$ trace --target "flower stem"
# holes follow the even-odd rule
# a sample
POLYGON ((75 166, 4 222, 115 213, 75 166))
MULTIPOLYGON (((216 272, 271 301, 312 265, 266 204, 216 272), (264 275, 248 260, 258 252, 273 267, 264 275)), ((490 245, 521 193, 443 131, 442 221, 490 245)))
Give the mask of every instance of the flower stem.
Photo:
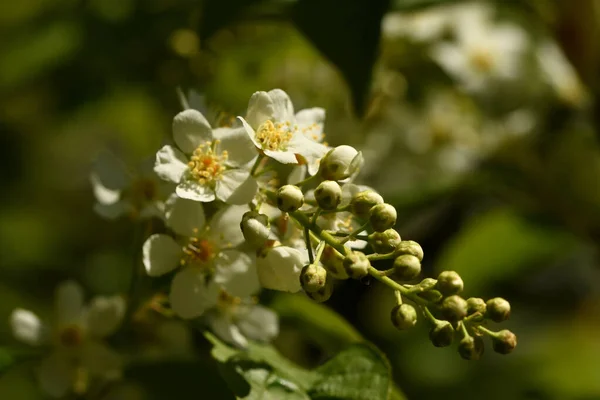
POLYGON ((258 168, 265 156, 263 154, 259 154, 256 159, 255 163, 254 163, 250 172, 250 175, 254 177, 256 174, 258 168))

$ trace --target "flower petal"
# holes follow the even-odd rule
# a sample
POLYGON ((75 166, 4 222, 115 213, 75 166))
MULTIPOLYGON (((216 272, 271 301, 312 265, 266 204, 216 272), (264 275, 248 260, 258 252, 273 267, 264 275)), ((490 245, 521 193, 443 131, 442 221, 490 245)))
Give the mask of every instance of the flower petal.
POLYGON ((242 122, 243 128, 244 128, 246 132, 248 137, 254 145, 257 148, 261 150, 262 146, 256 139, 256 134, 255 130, 251 127, 247 121, 241 117, 237 118, 242 122))
POLYGON ((294 111, 293 105, 287 93, 280 89, 274 89, 270 91, 269 90, 268 94, 272 101, 274 111, 273 115, 276 121, 281 122, 286 122, 288 121, 292 123, 295 122, 294 111))
POLYGON ((37 375, 40 386, 43 391, 52 397, 61 398, 67 394, 71 388, 74 382, 76 372, 74 367, 69 361, 65 354, 54 352, 41 362, 37 375))
POLYGON ((295 293, 301 290, 301 286, 299 278, 302 268, 308 261, 305 253, 293 248, 285 246, 280 246, 271 249, 257 259, 257 271, 261 285, 266 288, 271 289, 295 293))
POLYGON ((165 210, 166 224, 178 234, 189 237, 195 235, 197 231, 204 227, 206 221, 202 202, 195 201, 181 198, 176 194, 172 194, 167 201, 165 205, 165 210))
POLYGON ((247 129, 244 126, 236 128, 219 128, 214 130, 213 133, 215 140, 219 140, 220 142, 217 153, 221 153, 223 151, 227 151, 228 155, 228 163, 238 166, 248 163, 257 156, 256 145, 249 137, 247 129))
MULTIPOLYGON (((288 145, 287 151, 292 153, 301 155, 305 159, 306 159, 309 166, 324 157, 329 150, 327 146, 309 139, 301 134, 295 134, 288 145)), ((312 171, 312 167, 310 172, 312 171)))
POLYGON ((250 127, 256 129, 264 122, 269 119, 272 119, 274 114, 274 105, 270 95, 263 91, 255 92, 250 98, 247 111, 245 118, 240 118, 243 123, 247 121, 250 127))
POLYGON ((76 324, 80 324, 83 316, 83 309, 84 295, 82 287, 74 281, 70 280, 60 284, 56 289, 55 298, 55 313, 58 326, 62 326, 76 324))
POLYGON ((171 284, 170 296, 169 296, 171 307, 176 314, 185 319, 192 319, 200 316, 209 308, 216 305, 220 288, 215 282, 207 282, 205 275, 193 268, 184 268, 175 275, 171 284))
POLYGON ((99 177, 94 172, 90 176, 90 181, 92 185, 94 196, 99 203, 104 204, 112 204, 116 202, 120 199, 121 193, 121 189, 111 189, 103 185, 99 177))
POLYGON ((92 174, 99 182, 102 186, 110 190, 121 190, 127 187, 130 182, 130 177, 126 167, 122 160, 120 159, 113 153, 108 151, 101 151, 94 161, 92 168, 92 174))
POLYGON ((214 281, 220 285, 230 294, 237 297, 246 297, 257 293, 260 289, 260 285, 256 269, 255 264, 250 256, 237 250, 227 250, 220 253, 218 257, 215 261, 216 268, 214 281))
POLYGON ((103 204, 99 202, 94 204, 93 208, 96 213, 102 217, 110 220, 114 220, 122 216, 132 213, 134 210, 133 205, 127 201, 123 200, 110 204, 103 204))
POLYGON ((250 174, 247 170, 237 169, 226 170, 222 175, 221 180, 218 181, 216 187, 216 195, 218 199, 226 203, 239 205, 248 203, 253 199, 256 194, 258 189, 258 185, 255 179, 250 174))
POLYGON ((176 268, 182 256, 182 248, 175 241, 172 237, 162 234, 153 234, 143 243, 143 263, 148 275, 154 277, 168 273, 176 268))
POLYGON ((173 130, 173 137, 176 144, 185 154, 190 154, 201 144, 212 141, 212 129, 203 114, 196 110, 192 109, 188 109, 181 112, 175 116, 172 124, 173 130))
POLYGON ((177 149, 168 145, 164 145, 156 154, 154 170, 161 179, 175 183, 179 183, 183 175, 188 168, 187 164, 187 160, 184 154, 177 149))
POLYGON ((227 342, 243 348, 247 347, 248 343, 246 338, 242 334, 236 325, 234 325, 230 318, 223 314, 218 312, 211 312, 207 320, 209 326, 215 335, 227 342))
POLYGON ((239 245, 245 241, 240 227, 240 223, 244 214, 251 209, 246 205, 231 205, 223 208, 216 213, 212 218, 210 222, 210 233, 215 241, 220 244, 220 247, 225 246, 229 246, 234 247, 239 245))
POLYGON ((278 316, 276 313, 269 309, 260 305, 255 305, 243 310, 241 314, 238 314, 238 319, 236 320, 236 324, 244 335, 251 339, 268 342, 274 339, 279 334, 279 323, 278 316))
POLYGON ((264 149, 264 154, 273 159, 283 164, 298 164, 298 161, 294 153, 290 151, 274 151, 264 149))
POLYGON ((110 297, 101 296, 93 298, 87 310, 86 318, 88 330, 90 334, 98 338, 106 337, 115 332, 120 325, 125 312, 125 300, 120 296, 112 296, 110 297))
POLYGON ((44 325, 36 314, 28 310, 17 308, 11 313, 10 320, 11 329, 15 338, 27 344, 35 346, 43 343, 45 334, 45 329, 44 325))
POLYGON ((216 197, 213 188, 206 185, 200 185, 197 181, 189 180, 184 180, 176 187, 176 194, 181 198, 195 201, 200 202, 209 202, 214 201, 216 197))
POLYGON ((326 114, 325 109, 318 107, 313 107, 315 108, 304 109, 297 112, 295 116, 296 122, 301 128, 315 124, 320 128, 318 132, 319 136, 321 134, 326 114))

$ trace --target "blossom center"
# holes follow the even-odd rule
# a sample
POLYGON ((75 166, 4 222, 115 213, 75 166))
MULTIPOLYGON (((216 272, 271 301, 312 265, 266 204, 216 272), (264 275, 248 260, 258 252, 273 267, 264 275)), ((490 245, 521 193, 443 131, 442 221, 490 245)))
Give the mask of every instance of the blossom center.
POLYGON ((187 245, 183 248, 184 256, 181 261, 181 264, 191 264, 199 266, 204 266, 210 262, 215 256, 217 252, 214 243, 206 239, 191 237, 188 242, 187 245))
POLYGON ((228 158, 228 152, 223 150, 220 154, 216 152, 216 146, 219 142, 218 140, 213 142, 207 142, 198 146, 194 151, 188 163, 190 173, 193 179, 197 181, 202 185, 211 184, 220 179, 225 169, 225 165, 224 165, 228 158))
POLYGON ((233 296, 222 289, 219 293, 217 300, 217 306, 221 311, 225 313, 232 314, 241 303, 241 298, 233 296))
POLYGON ((284 123, 274 123, 270 120, 268 120, 261 124, 256 132, 255 137, 256 141, 260 144, 263 150, 281 151, 285 151, 293 136, 293 132, 297 130, 297 127, 291 128, 291 124, 289 121, 284 123))
POLYGON ((489 50, 485 49, 475 49, 470 56, 470 61, 474 68, 479 71, 486 73, 492 71, 494 62, 493 57, 489 50))
POLYGON ((73 325, 69 325, 60 330, 58 337, 59 343, 64 346, 70 348, 76 347, 80 345, 83 341, 84 335, 82 330, 79 326, 73 325))

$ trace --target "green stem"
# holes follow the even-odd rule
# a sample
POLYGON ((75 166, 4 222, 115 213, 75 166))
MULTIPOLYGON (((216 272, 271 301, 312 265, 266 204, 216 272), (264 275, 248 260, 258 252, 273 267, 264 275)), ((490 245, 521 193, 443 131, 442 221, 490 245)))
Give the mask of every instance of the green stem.
POLYGON ((395 252, 391 252, 392 253, 381 254, 376 254, 378 253, 366 255, 368 256, 366 257, 371 261, 385 260, 388 259, 395 258, 395 252))
POLYGON ((260 164, 264 158, 265 157, 263 154, 259 154, 250 172, 250 175, 254 177, 256 174, 256 172, 260 164))
POLYGON ((325 242, 321 241, 318 246, 317 249, 317 253, 315 257, 315 263, 317 263, 319 262, 325 247, 325 242))
POLYGON ((483 332, 491 337, 496 338, 498 335, 498 333, 490 330, 486 328, 483 326, 478 326, 477 329, 483 332))
POLYGON ((317 178, 317 175, 312 175, 314 176, 310 176, 301 181, 294 184, 296 186, 302 186, 308 183, 317 178))
POLYGON ((369 224, 370 223, 366 223, 362 225, 361 226, 350 233, 344 238, 339 242, 342 243, 342 244, 352 239, 361 232, 366 229, 366 228, 369 224))
POLYGON ((421 308, 425 316, 431 323, 435 325, 437 322, 437 320, 433 315, 427 306, 421 306, 421 308))
POLYGON ((310 264, 314 264, 314 258, 312 250, 312 246, 310 240, 310 231, 309 229, 306 225, 304 228, 304 232, 305 240, 307 248, 309 259, 310 264))
POLYGON ((400 291, 396 290, 394 293, 396 300, 397 305, 401 305, 403 303, 402 296, 400 291))

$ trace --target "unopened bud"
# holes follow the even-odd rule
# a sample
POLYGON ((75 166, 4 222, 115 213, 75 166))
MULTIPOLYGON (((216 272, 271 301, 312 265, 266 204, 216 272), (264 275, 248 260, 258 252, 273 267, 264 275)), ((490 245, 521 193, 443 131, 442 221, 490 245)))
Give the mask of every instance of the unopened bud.
POLYGON ((280 210, 284 212, 293 212, 299 209, 303 205, 304 201, 304 196, 300 188, 294 185, 285 185, 277 190, 277 205, 280 210))
POLYGON ((300 282, 303 289, 307 292, 315 292, 322 289, 325 286, 327 278, 327 271, 321 266, 317 264, 309 264, 304 266, 301 272, 300 277, 300 282))
POLYGON ((369 218, 369 213, 372 207, 379 204, 383 204, 384 200, 383 197, 374 191, 370 190, 366 190, 358 193, 352 198, 351 203, 351 209, 353 214, 360 218, 365 219, 369 218))
POLYGON ((514 350, 517 345, 517 338, 515 334, 508 330, 502 330, 498 332, 497 331, 496 336, 491 336, 494 351, 501 354, 509 354, 514 350))
POLYGON ((424 256, 422 248, 417 242, 413 241, 402 241, 396 249, 395 253, 397 256, 407 254, 412 255, 416 257, 422 262, 424 256))
POLYGON ((402 281, 408 281, 416 278, 420 274, 421 270, 421 264, 419 260, 415 256, 409 255, 401 255, 394 260, 394 267, 393 278, 402 281))
POLYGON ((442 300, 443 296, 439 291, 435 290, 428 290, 416 294, 422 299, 426 300, 431 303, 436 303, 442 300))
POLYGON ((469 336, 465 336, 459 343, 458 347, 458 351, 460 355, 463 359, 470 360, 479 360, 484 352, 484 343, 481 337, 475 336, 476 337, 469 336))
POLYGON ((342 190, 340 186, 337 182, 330 180, 324 181, 315 189, 314 193, 315 199, 320 208, 324 210, 335 210, 341 202, 342 194, 342 190))
POLYGON ((240 224, 240 228, 246 242, 257 249, 263 247, 266 243, 271 238, 272 234, 269 227, 269 220, 267 215, 259 213, 255 211, 247 211, 242 217, 240 224))
POLYGON ((467 305, 468 307, 467 311, 468 315, 471 315, 478 312, 479 313, 483 316, 486 314, 486 304, 484 300, 480 298, 472 298, 474 297, 467 299, 467 305))
POLYGON ((435 279, 431 278, 425 278, 415 286, 422 292, 431 291, 435 286, 437 282, 435 279))
POLYGON ((344 258, 343 265, 346 272, 349 277, 359 280, 365 276, 368 275, 368 271, 370 266, 370 261, 364 253, 357 251, 353 251, 348 255, 344 258))
POLYGON ((463 281, 458 273, 454 271, 444 271, 438 275, 436 288, 445 296, 448 296, 460 293, 464 287, 463 281))
POLYGON ((435 326, 430 330, 429 335, 430 340, 435 347, 445 347, 450 346, 452 342, 454 337, 455 331, 451 323, 447 321, 436 321, 435 326))
POLYGON ((453 295, 444 299, 442 303, 441 308, 442 314, 446 320, 453 322, 459 321, 466 317, 467 313, 467 302, 461 297, 457 295, 453 295))
POLYGON ((394 307, 391 312, 391 320, 394 326, 399 330, 406 330, 414 327, 417 321, 417 313, 415 309, 412 305, 406 304, 402 304, 394 307))
POLYGON ((362 161, 362 154, 352 147, 347 145, 342 145, 336 147, 328 152, 321 161, 319 171, 321 175, 324 179, 337 181, 338 180, 346 179, 355 173, 361 167, 362 161))
POLYGON ((393 229, 388 229, 382 232, 374 232, 368 236, 368 243, 370 244, 374 251, 381 254, 390 253, 395 250, 401 241, 401 237, 397 231, 393 229))
POLYGON ((344 257, 339 252, 329 245, 325 245, 320 261, 322 265, 326 268, 329 274, 333 277, 341 280, 348 279, 349 277, 345 270, 343 263, 344 257))
POLYGON ((502 298, 499 297, 488 300, 486 304, 487 308, 486 313, 486 318, 490 319, 495 322, 501 322, 507 320, 510 316, 511 308, 509 302, 502 298))
POLYGON ((314 292, 305 292, 308 297, 315 301, 320 303, 327 301, 331 297, 333 290, 333 283, 331 279, 327 279, 325 285, 320 289, 314 292))
POLYGON ((373 206, 370 211, 370 216, 369 220, 374 230, 378 232, 382 232, 394 226, 396 222, 397 217, 397 213, 395 208, 392 205, 385 203, 373 206))

